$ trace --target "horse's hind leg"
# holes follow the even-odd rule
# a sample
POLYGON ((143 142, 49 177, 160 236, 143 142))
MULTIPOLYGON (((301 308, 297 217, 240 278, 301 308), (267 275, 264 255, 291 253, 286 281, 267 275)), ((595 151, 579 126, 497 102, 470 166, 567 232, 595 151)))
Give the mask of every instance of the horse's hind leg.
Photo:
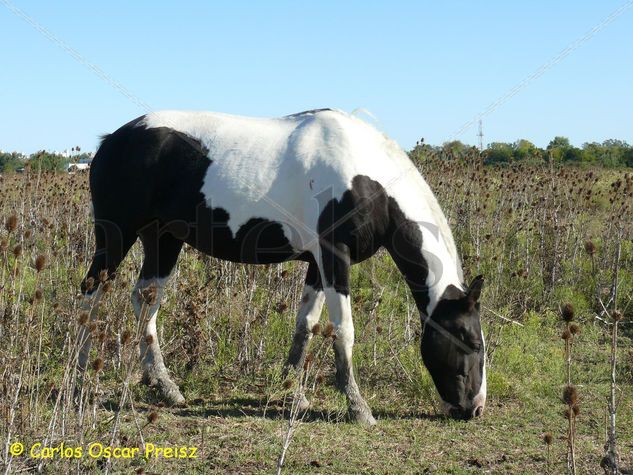
POLYGON ((141 327, 140 354, 143 370, 143 382, 157 389, 160 397, 167 403, 172 405, 185 403, 185 400, 178 387, 172 380, 164 363, 158 340, 156 328, 156 321, 161 299, 164 289, 177 261, 183 242, 175 238, 171 234, 141 233, 145 257, 138 281, 132 293, 131 299, 138 322, 141 327))
POLYGON ((81 288, 83 296, 81 304, 81 310, 89 315, 79 331, 79 341, 80 349, 78 357, 78 367, 80 371, 80 383, 86 368, 91 347, 90 327, 89 323, 94 320, 102 292, 100 283, 102 278, 113 279, 119 265, 138 237, 135 233, 127 231, 113 222, 105 220, 96 220, 95 225, 95 234, 96 250, 89 270, 82 283, 81 288))
MULTIPOLYGON (((319 269, 315 261, 311 261, 309 265, 302 294, 302 300, 297 316, 295 332, 284 371, 284 378, 291 367, 298 371, 302 368, 305 359, 307 347, 312 336, 313 327, 318 323, 325 299, 321 281, 319 269)), ((308 409, 310 403, 304 395, 299 405, 302 410, 308 409)))
POLYGON ((302 298, 301 305, 298 312, 295 331, 291 348, 288 357, 286 365, 287 368, 293 367, 297 370, 301 369, 306 355, 306 349, 312 335, 312 330, 314 326, 319 320, 325 299, 321 282, 319 270, 316 262, 312 261, 309 265, 302 294, 302 298))

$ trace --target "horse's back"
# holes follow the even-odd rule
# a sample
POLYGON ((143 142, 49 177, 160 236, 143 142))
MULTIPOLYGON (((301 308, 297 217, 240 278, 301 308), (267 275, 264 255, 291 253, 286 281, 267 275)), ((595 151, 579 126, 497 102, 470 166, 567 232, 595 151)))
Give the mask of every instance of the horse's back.
MULTIPOLYGON (((342 200, 345 193, 349 194, 359 177, 387 185, 401 175, 407 164, 399 157, 390 156, 394 145, 375 129, 364 122, 341 112, 327 109, 301 113, 274 119, 254 118, 207 112, 165 111, 149 113, 127 124, 106 138, 95 159, 95 174, 125 176, 126 188, 144 188, 130 192, 146 200, 146 207, 161 208, 151 212, 162 216, 162 221, 199 219, 201 203, 214 220, 220 219, 228 232, 221 237, 235 239, 256 220, 278 228, 272 241, 279 245, 282 235, 296 252, 313 250, 319 243, 315 237, 320 216, 329 203, 342 200)), ((352 201, 371 197, 367 187, 357 186, 352 201)))

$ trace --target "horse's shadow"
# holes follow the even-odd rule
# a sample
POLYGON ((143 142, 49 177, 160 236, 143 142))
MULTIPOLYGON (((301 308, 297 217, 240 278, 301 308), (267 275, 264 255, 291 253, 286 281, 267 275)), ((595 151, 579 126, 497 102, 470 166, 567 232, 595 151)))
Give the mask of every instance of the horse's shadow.
MULTIPOLYGON (((288 419, 290 414, 290 402, 284 405, 282 401, 277 400, 273 401, 251 397, 237 397, 210 401, 196 400, 183 408, 172 409, 173 414, 180 417, 197 418, 222 417, 222 418, 243 417, 263 418, 271 420, 288 419)), ((299 412, 299 417, 305 422, 348 422, 347 411, 309 408, 306 412, 299 412)), ((377 419, 441 420, 445 418, 441 415, 410 411, 401 411, 381 409, 374 409, 372 412, 377 419)))

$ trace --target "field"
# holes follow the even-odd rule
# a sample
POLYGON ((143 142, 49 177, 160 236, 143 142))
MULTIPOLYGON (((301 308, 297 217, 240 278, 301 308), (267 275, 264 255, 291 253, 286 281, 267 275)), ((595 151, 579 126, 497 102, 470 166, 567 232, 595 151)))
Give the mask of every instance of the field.
MULTIPOLYGON (((360 388, 379 423, 370 429, 346 422, 346 400, 333 389, 333 355, 325 338, 317 335, 311 343, 314 357, 304 388, 313 406, 293 422, 283 473, 565 473, 568 425, 562 395, 567 377, 561 308, 570 303, 580 332, 572 337, 571 380, 577 386, 580 412, 576 418, 575 452, 578 473, 599 473, 606 439, 613 309, 622 313, 617 342, 617 436, 622 466, 633 468, 633 176, 630 171, 538 166, 483 167, 478 161, 426 161, 418 164, 445 210, 463 258, 467 280, 480 273, 486 275, 482 319, 487 340, 488 400, 484 417, 466 423, 439 417, 434 386, 420 359, 420 321, 404 282, 385 252, 353 268, 352 296, 356 335, 354 359, 360 388), (551 446, 544 443, 544 434, 552 434, 551 446)), ((166 362, 188 401, 186 407, 164 408, 152 390, 140 384, 136 325, 129 297, 141 263, 141 249, 137 243, 108 289, 92 332, 96 340, 82 394, 75 399, 77 336, 81 325, 79 286, 94 251, 86 174, 53 175, 34 172, 3 177, 0 184, 0 467, 10 473, 40 469, 45 473, 132 473, 274 473, 288 430, 293 398, 299 378, 283 379, 282 370, 292 336, 306 266, 296 263, 263 267, 233 265, 206 257, 187 247, 168 287, 159 318, 159 336, 166 362), (143 457, 111 458, 87 454, 92 443, 118 447, 197 447, 196 458, 143 457), (81 458, 45 457, 41 448, 83 447, 81 458), (11 457, 9 448, 19 441, 27 452, 11 457)))

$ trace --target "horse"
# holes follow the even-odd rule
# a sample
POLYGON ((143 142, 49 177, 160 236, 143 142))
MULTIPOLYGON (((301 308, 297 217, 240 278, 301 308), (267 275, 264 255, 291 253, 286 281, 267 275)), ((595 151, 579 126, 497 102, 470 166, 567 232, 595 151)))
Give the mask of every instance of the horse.
MULTIPOLYGON (((370 408, 361 395, 352 366, 354 335, 350 297, 350 266, 365 260, 384 247, 405 279, 422 320, 421 355, 442 401, 442 410, 453 418, 470 419, 483 413, 486 397, 485 344, 480 321, 480 296, 484 279, 479 275, 467 287, 463 282, 463 271, 449 225, 431 189, 405 153, 394 141, 360 118, 335 109, 317 109, 277 118, 256 118, 200 111, 161 111, 144 114, 103 137, 90 169, 90 187, 94 214, 95 254, 82 285, 82 306, 93 320, 101 296, 103 276, 114 278, 117 268, 138 238, 142 242, 144 259, 131 299, 139 322, 144 304, 143 289, 153 288, 140 346, 144 382, 157 388, 161 397, 169 404, 183 404, 184 398, 165 367, 156 332, 156 320, 163 291, 185 243, 205 254, 237 263, 266 264, 295 260, 307 262, 307 271, 293 338, 286 365, 290 368, 302 369, 308 344, 325 302, 336 337, 333 342, 337 388, 346 396, 350 419, 365 424, 376 424, 370 408)), ((81 374, 86 370, 91 338, 85 324, 77 363, 81 374)))

